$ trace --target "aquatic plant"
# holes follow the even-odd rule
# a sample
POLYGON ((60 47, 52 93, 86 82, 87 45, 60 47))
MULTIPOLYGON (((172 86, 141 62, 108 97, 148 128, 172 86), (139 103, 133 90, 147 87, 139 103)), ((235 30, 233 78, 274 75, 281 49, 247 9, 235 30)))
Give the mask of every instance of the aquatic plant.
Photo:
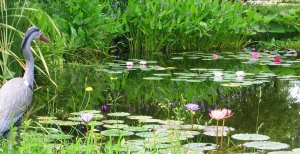
POLYGON ((275 63, 280 63, 281 61, 282 60, 278 57, 274 57, 273 60, 275 63))
POLYGON ((94 116, 94 114, 87 113, 83 113, 79 115, 80 120, 83 122, 84 122, 86 129, 86 134, 90 133, 89 132, 88 125, 91 121, 94 116))
POLYGON ((259 52, 252 52, 251 55, 252 53, 252 58, 258 59, 259 54, 257 53, 259 52))
POLYGON ((244 71, 238 71, 235 73, 237 77, 244 77, 245 75, 244 71))
POLYGON ((187 110, 191 111, 191 125, 192 125, 191 129, 193 130, 193 116, 195 113, 195 111, 199 110, 199 105, 194 103, 188 103, 190 104, 186 104, 185 106, 187 110))
POLYGON ((134 66, 133 62, 126 62, 126 68, 130 69, 131 68, 134 66))
POLYGON ((218 149, 218 132, 219 134, 218 127, 218 122, 219 120, 223 120, 222 130, 221 143, 221 148, 219 149, 222 149, 223 142, 223 138, 224 134, 223 136, 225 121, 225 119, 230 118, 233 114, 231 110, 225 108, 221 109, 211 110, 211 113, 210 111, 209 116, 213 119, 217 121, 216 134, 216 149, 218 149))
POLYGON ((146 68, 147 66, 147 61, 140 61, 139 63, 141 68, 146 68))
POLYGON ((213 60, 217 60, 218 59, 218 55, 217 54, 213 54, 213 60))

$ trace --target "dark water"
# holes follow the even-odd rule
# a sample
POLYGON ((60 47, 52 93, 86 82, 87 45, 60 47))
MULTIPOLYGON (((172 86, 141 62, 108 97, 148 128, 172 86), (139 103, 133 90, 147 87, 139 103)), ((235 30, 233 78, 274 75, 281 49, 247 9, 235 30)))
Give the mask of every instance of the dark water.
MULTIPOLYGON (((186 124, 190 123, 189 115, 185 111, 185 103, 195 103, 199 104, 200 108, 194 116, 194 123, 204 125, 210 120, 209 114, 210 110, 222 108, 226 108, 231 109, 235 114, 227 120, 225 125, 236 129, 231 134, 246 133, 256 133, 269 136, 271 141, 286 143, 290 145, 289 149, 300 148, 299 129, 300 115, 299 117, 300 88, 300 84, 290 82, 285 80, 281 80, 276 77, 268 77, 269 82, 266 82, 245 87, 224 87, 219 84, 212 81, 201 83, 188 83, 180 84, 170 81, 155 81, 143 80, 144 77, 150 76, 154 73, 160 73, 162 72, 153 70, 146 71, 135 70, 129 72, 127 79, 127 86, 122 90, 114 90, 107 88, 105 94, 109 94, 111 98, 118 93, 123 97, 114 104, 107 99, 90 107, 94 109, 100 109, 102 104, 108 106, 108 112, 128 112, 134 115, 148 115, 154 118, 165 120, 170 119, 176 120, 181 118, 186 124), (138 89, 134 95, 127 90, 138 89), (203 98, 202 94, 208 93, 209 99, 203 98), (159 93, 160 89, 164 89, 165 93, 159 93), (128 101, 127 97, 132 97, 135 99, 128 101), (179 116, 177 111, 182 111, 179 116)), ((223 69, 223 70, 252 72, 260 68, 252 65, 245 65, 239 60, 200 61, 196 59, 171 60, 161 59, 162 57, 155 58, 159 62, 152 65, 157 65, 163 67, 176 67, 176 70, 168 71, 169 73, 184 72, 192 72, 190 68, 206 68, 223 69)), ((214 137, 201 136, 196 138, 195 141, 208 142, 215 143, 214 137)), ((216 125, 216 121, 212 120, 208 125, 216 125)), ((236 145, 244 142, 238 141, 233 139, 233 141, 236 145)))

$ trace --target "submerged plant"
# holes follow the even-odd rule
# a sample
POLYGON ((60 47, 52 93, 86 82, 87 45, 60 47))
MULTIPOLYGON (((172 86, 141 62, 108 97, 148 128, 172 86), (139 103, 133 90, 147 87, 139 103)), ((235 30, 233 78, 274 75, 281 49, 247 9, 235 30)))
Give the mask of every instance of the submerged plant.
POLYGON ((211 110, 211 113, 210 111, 209 116, 213 119, 217 120, 216 133, 216 149, 218 149, 218 122, 219 120, 223 120, 222 130, 221 143, 221 148, 222 150, 223 138, 224 135, 223 134, 224 131, 225 119, 230 118, 233 114, 231 110, 223 108, 221 111, 221 109, 211 110))
POLYGON ((185 104, 186 109, 190 111, 191 111, 191 122, 192 128, 191 128, 193 131, 193 115, 195 114, 195 110, 196 112, 199 108, 199 105, 198 104, 190 103, 186 105, 185 104))

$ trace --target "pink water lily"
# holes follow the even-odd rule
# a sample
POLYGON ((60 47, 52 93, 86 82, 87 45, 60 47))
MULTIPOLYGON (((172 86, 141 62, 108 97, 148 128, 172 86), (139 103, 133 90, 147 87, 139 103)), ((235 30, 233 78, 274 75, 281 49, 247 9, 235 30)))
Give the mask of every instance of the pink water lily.
POLYGON ((132 63, 134 62, 126 62, 126 68, 132 68, 134 64, 132 63))
POLYGON ((223 120, 222 132, 221 139, 221 148, 222 150, 223 140, 223 136, 225 120, 226 119, 230 117, 234 114, 230 109, 226 109, 225 108, 221 109, 211 110, 211 113, 210 111, 209 116, 213 119, 217 120, 216 135, 216 149, 218 149, 218 124, 219 120, 223 120))
POLYGON ((258 52, 252 52, 252 58, 258 59, 258 52))
POLYGON ((221 109, 211 110, 211 113, 210 111, 209 115, 212 119, 219 120, 228 118, 232 116, 234 114, 231 114, 231 110, 223 108, 221 111, 221 109))
POLYGON ((278 57, 274 57, 274 59, 273 59, 275 63, 280 63, 281 61, 282 60, 278 57))
POLYGON ((147 66, 147 61, 140 61, 139 63, 141 68, 146 68, 147 66))
POLYGON ((218 59, 218 55, 217 54, 213 54, 213 60, 217 60, 218 59))

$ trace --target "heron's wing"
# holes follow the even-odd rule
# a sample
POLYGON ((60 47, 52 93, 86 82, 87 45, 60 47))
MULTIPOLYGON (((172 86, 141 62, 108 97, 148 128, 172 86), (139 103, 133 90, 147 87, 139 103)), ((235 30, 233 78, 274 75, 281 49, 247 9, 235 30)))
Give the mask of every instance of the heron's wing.
POLYGON ((0 135, 8 130, 9 130, 11 122, 16 123, 24 113, 26 111, 32 100, 33 91, 32 91, 28 85, 28 81, 26 84, 26 80, 22 78, 14 78, 5 83, 0 90, 0 135))

